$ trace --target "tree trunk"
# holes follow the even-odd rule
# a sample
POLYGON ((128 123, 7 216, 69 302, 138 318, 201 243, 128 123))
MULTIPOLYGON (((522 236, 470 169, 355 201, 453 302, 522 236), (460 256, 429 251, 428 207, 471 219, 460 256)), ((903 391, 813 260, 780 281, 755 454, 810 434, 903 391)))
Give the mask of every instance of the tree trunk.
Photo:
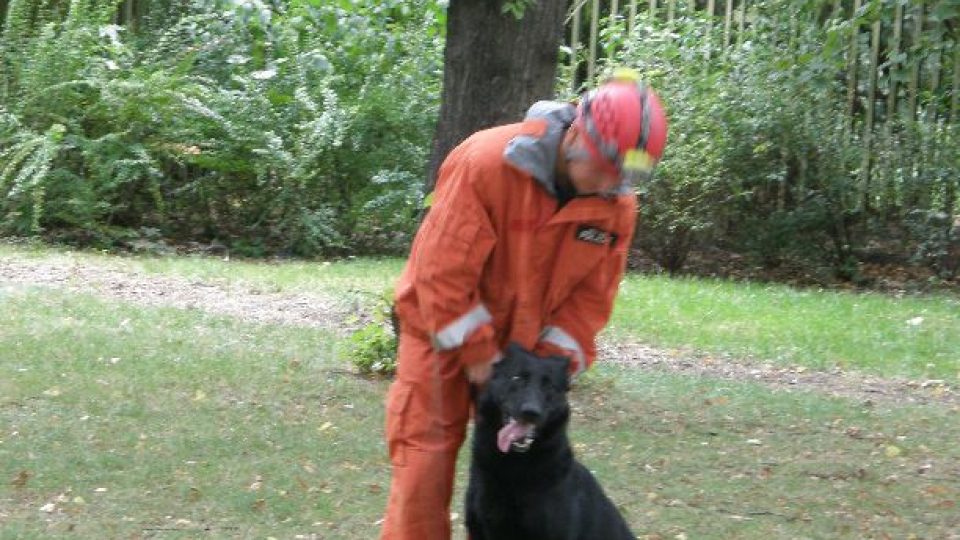
POLYGON ((426 180, 426 192, 432 191, 437 169, 450 150, 475 131, 492 126, 521 120, 526 109, 536 100, 552 98, 553 94, 567 0, 540 0, 528 7, 519 21, 509 14, 501 14, 501 7, 505 0, 451 0, 448 8, 442 103, 426 180))

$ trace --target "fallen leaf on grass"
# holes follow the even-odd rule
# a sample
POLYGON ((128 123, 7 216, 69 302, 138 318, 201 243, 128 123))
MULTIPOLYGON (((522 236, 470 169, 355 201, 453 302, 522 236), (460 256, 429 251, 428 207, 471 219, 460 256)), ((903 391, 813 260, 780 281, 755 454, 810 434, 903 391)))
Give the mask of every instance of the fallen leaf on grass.
POLYGON ((894 445, 887 445, 885 448, 885 455, 889 458, 895 458, 900 456, 904 452, 900 448, 894 445))
POLYGON ((30 471, 22 470, 11 480, 11 485, 16 488, 21 489, 26 486, 31 475, 30 471))
POLYGON ((924 492, 930 495, 935 496, 940 496, 945 494, 949 491, 947 487, 940 485, 932 485, 934 486, 929 486, 924 489, 924 492))
POLYGON ((311 488, 310 487, 309 483, 307 482, 302 478, 298 476, 297 475, 296 480, 296 481, 298 485, 302 491, 309 492, 311 488))
POLYGON ((61 391, 58 387, 54 386, 42 392, 44 396, 52 397, 56 397, 61 395, 61 391))
POLYGON ((704 401, 705 406, 721 406, 729 404, 729 398, 725 396, 720 396, 713 398, 709 398, 704 401))

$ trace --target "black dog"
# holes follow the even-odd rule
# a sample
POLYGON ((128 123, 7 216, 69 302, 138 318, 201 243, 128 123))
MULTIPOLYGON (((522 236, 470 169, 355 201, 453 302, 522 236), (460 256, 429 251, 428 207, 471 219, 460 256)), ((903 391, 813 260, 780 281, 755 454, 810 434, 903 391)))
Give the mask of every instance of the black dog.
POLYGON ((495 368, 490 382, 477 398, 472 460, 466 500, 466 525, 472 540, 636 540, 624 520, 590 472, 575 460, 567 435, 570 412, 567 396, 568 386, 568 358, 541 358, 512 343, 495 368))

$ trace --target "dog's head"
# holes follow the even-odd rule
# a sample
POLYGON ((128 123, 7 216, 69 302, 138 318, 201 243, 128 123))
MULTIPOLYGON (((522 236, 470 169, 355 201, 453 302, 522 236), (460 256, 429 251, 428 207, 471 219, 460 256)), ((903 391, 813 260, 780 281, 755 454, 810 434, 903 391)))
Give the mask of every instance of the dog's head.
POLYGON ((564 418, 570 413, 567 400, 569 359, 562 357, 539 357, 527 351, 518 345, 511 343, 504 352, 503 359, 494 366, 493 374, 481 397, 482 405, 498 411, 501 417, 489 421, 503 421, 497 436, 497 446, 501 452, 526 452, 535 441, 538 431, 548 424, 564 418))

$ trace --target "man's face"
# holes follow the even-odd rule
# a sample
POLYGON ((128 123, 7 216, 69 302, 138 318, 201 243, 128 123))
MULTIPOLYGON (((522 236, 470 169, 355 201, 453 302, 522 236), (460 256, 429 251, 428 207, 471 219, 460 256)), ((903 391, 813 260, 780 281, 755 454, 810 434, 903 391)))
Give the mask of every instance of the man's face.
POLYGON ((613 194, 618 189, 622 182, 620 175, 611 170, 610 165, 593 159, 580 134, 576 133, 568 143, 567 154, 567 175, 579 195, 606 194, 613 194))

